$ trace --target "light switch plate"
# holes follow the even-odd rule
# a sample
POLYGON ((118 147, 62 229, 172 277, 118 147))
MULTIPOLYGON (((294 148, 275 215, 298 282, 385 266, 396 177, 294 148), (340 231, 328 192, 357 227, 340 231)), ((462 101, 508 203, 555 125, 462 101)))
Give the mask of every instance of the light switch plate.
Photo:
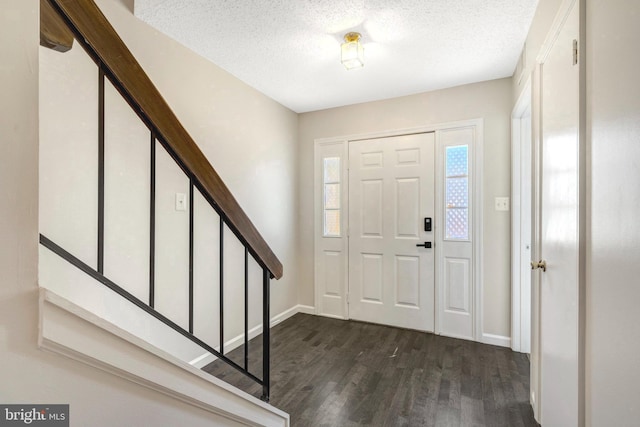
POLYGON ((187 201, 186 194, 184 193, 176 193, 175 202, 175 210, 178 211, 186 211, 187 207, 187 201))
POLYGON ((495 197, 495 210, 498 211, 509 211, 509 197, 495 197))

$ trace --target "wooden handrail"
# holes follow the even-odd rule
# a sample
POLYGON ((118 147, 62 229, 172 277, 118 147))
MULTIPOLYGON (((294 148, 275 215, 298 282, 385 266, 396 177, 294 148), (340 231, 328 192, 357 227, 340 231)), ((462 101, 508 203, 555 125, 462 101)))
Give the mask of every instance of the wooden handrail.
POLYGON ((40 0, 40 44, 45 47, 61 52, 66 52, 72 48, 74 38, 73 34, 47 0, 40 0))
POLYGON ((282 265, 192 138, 184 128, 150 79, 93 0, 48 0, 58 18, 42 13, 41 19, 53 21, 41 26, 41 42, 45 47, 62 46, 55 50, 64 50, 64 46, 71 46, 64 34, 64 30, 55 25, 55 20, 61 18, 82 45, 86 44, 107 71, 108 75, 115 80, 114 84, 132 106, 154 129, 170 148, 175 156, 193 176, 201 188, 225 218, 228 225, 249 249, 259 264, 268 269, 272 276, 278 280, 284 274, 282 265), (46 34, 42 30, 46 28, 50 29, 46 34))

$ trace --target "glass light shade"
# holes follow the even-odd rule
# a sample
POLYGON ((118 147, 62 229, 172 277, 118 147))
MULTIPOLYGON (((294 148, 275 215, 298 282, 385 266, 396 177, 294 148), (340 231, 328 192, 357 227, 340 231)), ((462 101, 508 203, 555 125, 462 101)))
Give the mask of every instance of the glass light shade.
POLYGON ((341 61, 347 70, 356 68, 364 67, 364 50, 362 45, 359 40, 361 34, 354 33, 345 34, 345 42, 341 46, 341 61))

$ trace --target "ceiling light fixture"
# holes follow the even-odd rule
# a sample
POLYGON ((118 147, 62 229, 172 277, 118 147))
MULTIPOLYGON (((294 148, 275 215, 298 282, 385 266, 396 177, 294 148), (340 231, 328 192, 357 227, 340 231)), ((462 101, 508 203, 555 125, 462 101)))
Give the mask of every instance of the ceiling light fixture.
POLYGON ((345 42, 341 46, 341 61, 347 70, 363 67, 364 65, 364 50, 360 42, 361 34, 356 32, 349 32, 344 37, 345 42))

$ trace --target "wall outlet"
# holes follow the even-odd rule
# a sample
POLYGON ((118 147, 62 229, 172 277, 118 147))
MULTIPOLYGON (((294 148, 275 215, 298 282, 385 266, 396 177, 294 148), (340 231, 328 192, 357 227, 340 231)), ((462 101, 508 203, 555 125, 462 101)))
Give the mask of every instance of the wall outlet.
POLYGON ((186 211, 187 207, 187 198, 185 193, 176 193, 175 200, 175 210, 178 211, 186 211))
POLYGON ((509 211, 509 197, 495 197, 495 210, 498 211, 509 211))

